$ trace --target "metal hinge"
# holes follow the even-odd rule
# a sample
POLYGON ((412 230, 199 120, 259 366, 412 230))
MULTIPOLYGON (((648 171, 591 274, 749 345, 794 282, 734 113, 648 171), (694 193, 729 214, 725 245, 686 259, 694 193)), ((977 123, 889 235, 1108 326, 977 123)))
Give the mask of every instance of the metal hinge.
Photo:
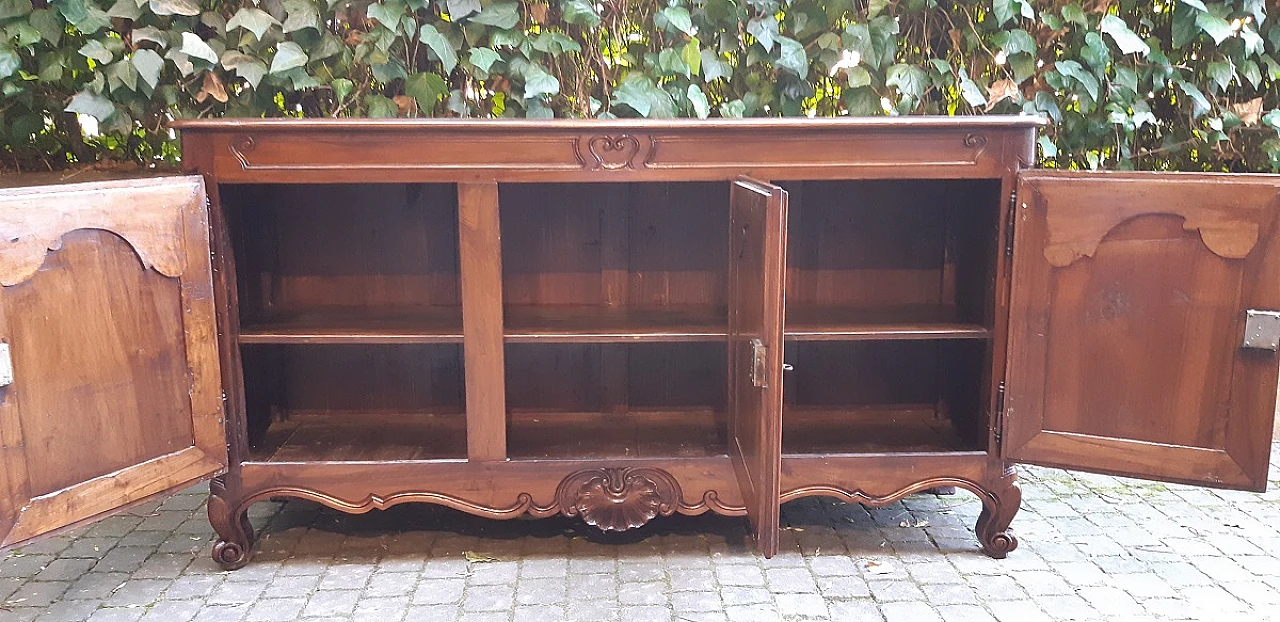
POLYGON ((1006 256, 1012 258, 1014 246, 1014 228, 1016 217, 1017 196, 1016 191, 1011 193, 1008 205, 1007 212, 1005 239, 1005 252, 1006 256))
POLYGON ((1280 350, 1280 312, 1269 310, 1262 310, 1250 309, 1246 311, 1245 328, 1242 343, 1242 348, 1260 349, 1274 351, 1280 350))
POLYGON ((993 428, 993 433, 998 449, 1002 443, 1005 415, 1005 382, 1001 381, 998 386, 996 402, 996 410, 994 415, 993 428))
POLYGON ((0 342, 0 387, 8 386, 14 382, 14 378, 13 369, 9 344, 0 342))
POLYGON ((767 352, 767 348, 760 339, 752 339, 751 344, 752 352, 751 379, 753 386, 757 388, 767 388, 766 374, 767 372, 766 366, 767 352))

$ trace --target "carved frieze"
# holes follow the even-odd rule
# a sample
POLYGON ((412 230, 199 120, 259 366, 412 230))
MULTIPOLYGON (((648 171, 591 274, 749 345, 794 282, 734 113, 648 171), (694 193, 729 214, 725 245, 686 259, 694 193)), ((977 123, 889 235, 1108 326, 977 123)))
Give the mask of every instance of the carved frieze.
POLYGON ((562 514, 569 517, 580 516, 586 523, 607 531, 621 531, 642 526, 657 516, 670 516, 679 508, 681 496, 681 490, 675 478, 665 471, 649 467, 588 469, 571 473, 558 486, 555 497, 562 514))

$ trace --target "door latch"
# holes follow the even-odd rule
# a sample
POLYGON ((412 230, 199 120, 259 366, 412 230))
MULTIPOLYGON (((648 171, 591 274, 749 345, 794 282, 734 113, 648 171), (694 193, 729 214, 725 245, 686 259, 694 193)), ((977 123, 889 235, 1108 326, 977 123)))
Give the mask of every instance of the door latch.
POLYGON ((1280 311, 1250 309, 1246 311, 1246 319, 1242 347, 1246 348, 1276 351, 1280 348, 1280 311))
POLYGON ((766 376, 767 370, 766 366, 767 352, 767 348, 759 338, 751 340, 752 357, 751 372, 751 377, 752 385, 757 388, 767 388, 766 376))
POLYGON ((0 342, 0 387, 10 386, 14 380, 13 369, 9 344, 0 342))

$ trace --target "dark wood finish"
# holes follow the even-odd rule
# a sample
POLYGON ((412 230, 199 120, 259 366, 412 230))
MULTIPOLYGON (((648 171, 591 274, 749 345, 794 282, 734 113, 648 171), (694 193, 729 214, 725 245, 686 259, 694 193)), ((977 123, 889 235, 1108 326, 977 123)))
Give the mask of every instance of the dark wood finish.
POLYGON ((461 184, 458 191, 459 222, 462 276, 464 347, 466 367, 468 457, 475 461, 500 461, 506 458, 506 415, 504 377, 502 308, 504 295, 502 284, 502 252, 499 220, 498 187, 494 184, 461 184))
POLYGON ((1269 176, 1150 174, 1087 175, 1036 173, 1021 177, 1014 266, 1004 452, 1011 459, 1108 473, 1260 491, 1266 487, 1270 434, 1276 403, 1276 352, 1241 348, 1245 310, 1280 308, 1280 218, 1280 179, 1269 176))
POLYGON ((14 382, 0 390, 0 469, 0 548, 7 548, 191 485, 227 468, 227 456, 218 362, 204 188, 200 178, 169 178, 0 190, 0 340, 10 345, 14 382))
POLYGON ((785 285, 787 194, 782 188, 742 177, 733 183, 730 196, 729 261, 728 410, 729 454, 735 470, 758 549, 768 558, 777 553, 779 510, 779 473, 782 439, 782 402, 783 292, 785 285))
MULTIPOLYGON (((1238 349, 1244 309, 1277 309, 1276 177, 1029 174, 1018 205, 1011 202, 1020 172, 1033 162, 1036 118, 984 118, 627 120, 217 120, 181 121, 187 170, 205 176, 209 199, 207 239, 198 202, 183 204, 184 224, 122 200, 64 206, 19 223, 58 230, 35 238, 0 236, 0 282, 24 282, 0 289, 0 338, 14 346, 19 382, 1 391, 0 432, 4 445, 31 448, 31 430, 69 430, 46 460, 63 461, 93 428, 49 418, 31 422, 27 371, 48 364, 17 343, 13 327, 66 321, 66 340, 106 321, 79 300, 120 301, 115 320, 148 348, 143 379, 123 378, 128 365, 75 364, 47 403, 78 397, 77 386, 106 386, 146 412, 180 399, 209 400, 226 411, 225 441, 209 441, 208 409, 195 409, 191 424, 166 419, 96 451, 164 453, 167 439, 196 438, 206 470, 145 462, 157 488, 207 476, 226 447, 226 471, 211 482, 209 519, 218 535, 213 558, 228 569, 248 563, 255 539, 245 511, 258 499, 303 497, 349 513, 425 501, 496 519, 564 515, 610 530, 630 529, 672 515, 708 512, 747 517, 764 554, 777 550, 779 503, 816 494, 877 506, 926 490, 965 489, 984 504, 974 532, 985 553, 1002 558, 1018 545, 1009 528, 1021 500, 1009 459, 1254 489, 1264 484, 1269 418, 1276 388, 1275 353, 1238 349), (194 343, 205 344, 199 370, 184 377, 194 343), (213 282, 192 280, 189 263, 213 282)), ((82 462, 29 472, 27 458, 0 456, 10 495, 0 502, 0 524, 51 497, 18 488, 107 481, 82 462)), ((74 499, 81 522, 135 498, 92 490, 74 499)), ((39 522, 29 509, 9 536, 39 522)))

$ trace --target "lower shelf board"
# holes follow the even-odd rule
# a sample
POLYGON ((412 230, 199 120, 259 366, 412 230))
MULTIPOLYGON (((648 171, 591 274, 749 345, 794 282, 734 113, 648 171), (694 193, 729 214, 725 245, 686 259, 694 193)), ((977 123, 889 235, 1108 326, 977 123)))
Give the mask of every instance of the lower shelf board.
MULTIPOLYGON (((694 458, 727 455, 727 416, 709 408, 619 411, 615 412, 514 411, 508 418, 508 455, 511 460, 646 458, 694 458)), ((252 462, 466 460, 466 421, 463 413, 342 412, 294 412, 273 423, 252 451, 252 462)), ((881 405, 842 408, 789 406, 784 409, 783 452, 790 455, 822 455, 919 452, 963 452, 983 449, 977 443, 963 441, 948 420, 937 415, 931 405, 881 405)))

